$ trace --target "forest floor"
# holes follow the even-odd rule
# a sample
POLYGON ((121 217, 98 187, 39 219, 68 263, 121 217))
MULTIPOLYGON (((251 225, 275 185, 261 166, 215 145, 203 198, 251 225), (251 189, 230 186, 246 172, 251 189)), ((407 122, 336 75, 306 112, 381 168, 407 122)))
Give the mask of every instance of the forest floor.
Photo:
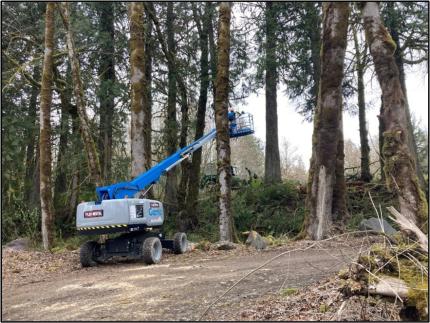
POLYGON ((234 250, 227 251, 213 250, 207 251, 195 250, 182 255, 174 255, 165 251, 160 264, 148 266, 140 262, 119 261, 90 268, 80 268, 78 251, 67 251, 60 253, 2 250, 2 320, 120 320, 124 321, 141 320, 198 320, 206 309, 230 287, 249 272, 280 253, 288 252, 245 278, 208 310, 202 320, 333 320, 396 320, 394 307, 378 300, 366 304, 358 297, 345 300, 339 290, 336 273, 375 241, 376 237, 352 238, 345 237, 316 244, 312 241, 298 241, 260 251, 242 246, 234 250))

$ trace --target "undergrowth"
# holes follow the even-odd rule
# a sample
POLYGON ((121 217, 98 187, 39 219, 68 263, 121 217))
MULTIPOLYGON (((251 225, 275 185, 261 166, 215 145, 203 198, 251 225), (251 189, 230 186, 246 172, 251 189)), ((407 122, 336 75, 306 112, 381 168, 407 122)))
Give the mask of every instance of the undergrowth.
MULTIPOLYGON (((270 242, 276 245, 280 241, 279 238, 292 237, 300 231, 304 216, 304 195, 300 193, 297 182, 287 181, 283 183, 267 186, 258 180, 254 180, 250 184, 242 185, 237 189, 232 191, 232 211, 236 233, 236 238, 241 239, 243 238, 240 232, 254 230, 269 238, 270 242)), ((188 233, 189 240, 194 241, 198 241, 205 240, 213 242, 219 240, 219 223, 217 207, 217 197, 216 190, 207 190, 200 193, 197 210, 199 222, 198 226, 190 233, 188 233)), ((171 234, 175 230, 173 220, 166 222, 167 231, 171 234)))
MULTIPOLYGON (((236 240, 243 242, 246 238, 241 232, 254 230, 265 236, 269 245, 279 245, 297 235, 300 231, 303 224, 305 211, 304 207, 306 195, 297 182, 289 181, 273 185, 265 185, 258 179, 248 183, 240 183, 232 192, 232 211, 234 222, 236 240)), ((368 195, 370 191, 375 204, 383 210, 388 206, 392 205, 396 206, 394 194, 387 191, 385 185, 373 183, 366 184, 362 183, 358 185, 347 185, 347 206, 350 216, 347 223, 347 230, 358 230, 361 220, 375 216, 375 212, 368 195)), ((190 241, 214 242, 219 240, 219 220, 217 208, 218 199, 216 187, 200 191, 197 209, 198 225, 187 232, 190 241)), ((2 244, 20 237, 28 237, 35 246, 41 244, 40 227, 40 212, 36 209, 30 210, 23 204, 14 206, 14 213, 2 217, 2 244)), ((53 251, 70 250, 76 249, 85 241, 91 238, 78 236, 74 231, 74 223, 67 226, 61 226, 56 223, 57 228, 53 251)), ((173 235, 176 231, 175 218, 166 218, 164 230, 168 237, 173 235)))

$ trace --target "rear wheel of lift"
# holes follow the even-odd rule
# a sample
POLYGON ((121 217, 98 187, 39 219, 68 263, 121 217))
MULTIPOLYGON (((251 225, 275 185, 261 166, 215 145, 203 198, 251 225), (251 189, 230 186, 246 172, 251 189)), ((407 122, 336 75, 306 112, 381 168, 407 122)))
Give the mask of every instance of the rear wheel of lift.
POLYGON ((173 250, 175 254, 182 254, 186 252, 188 247, 188 242, 186 234, 182 232, 177 232, 179 233, 175 233, 173 241, 173 250))
POLYGON ((87 241, 81 246, 80 251, 80 260, 82 267, 92 267, 97 265, 97 263, 96 259, 98 255, 99 245, 97 242, 93 241, 87 241))
POLYGON ((162 254, 162 245, 160 239, 156 237, 148 237, 150 238, 146 238, 143 242, 142 249, 142 257, 143 261, 147 264, 155 264, 160 262, 162 254))

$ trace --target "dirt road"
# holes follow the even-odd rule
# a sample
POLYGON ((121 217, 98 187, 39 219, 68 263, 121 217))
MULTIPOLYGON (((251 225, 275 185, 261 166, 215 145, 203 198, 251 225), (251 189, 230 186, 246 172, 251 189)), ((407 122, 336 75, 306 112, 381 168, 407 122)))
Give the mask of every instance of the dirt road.
MULTIPOLYGON (((244 248, 238 250, 206 252, 197 250, 183 255, 164 254, 161 264, 148 266, 138 262, 121 262, 104 265, 94 268, 82 268, 75 266, 73 270, 59 273, 53 272, 44 276, 38 281, 13 281, 8 278, 3 278, 2 315, 3 320, 172 320, 197 320, 203 311, 231 285, 250 271, 281 252, 309 246, 311 242, 302 241, 260 252, 244 248)), ((308 285, 329 276, 338 271, 349 257, 356 255, 358 247, 352 240, 347 243, 329 243, 304 251, 294 252, 281 257, 250 276, 240 283, 209 311, 206 319, 216 317, 217 312, 223 313, 236 307, 240 304, 251 304, 253 300, 269 293, 277 293, 280 288, 296 288, 308 285)))

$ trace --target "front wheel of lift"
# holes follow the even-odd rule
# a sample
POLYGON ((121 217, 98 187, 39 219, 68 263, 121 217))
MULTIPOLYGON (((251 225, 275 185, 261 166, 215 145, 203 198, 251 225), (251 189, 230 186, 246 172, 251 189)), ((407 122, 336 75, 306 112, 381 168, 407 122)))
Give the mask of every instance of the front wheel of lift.
POLYGON ((182 254, 186 252, 188 248, 188 242, 186 234, 182 232, 178 232, 176 233, 175 233, 173 241, 173 250, 175 254, 182 254))
POLYGON ((142 249, 142 257, 143 261, 147 264, 155 264, 160 262, 162 254, 162 245, 160 239, 156 237, 148 237, 150 238, 146 238, 143 242, 142 249))
POLYGON ((96 260, 98 255, 99 245, 97 242, 93 241, 87 241, 81 246, 80 251, 80 260, 82 267, 92 267, 97 265, 97 260, 96 260))

